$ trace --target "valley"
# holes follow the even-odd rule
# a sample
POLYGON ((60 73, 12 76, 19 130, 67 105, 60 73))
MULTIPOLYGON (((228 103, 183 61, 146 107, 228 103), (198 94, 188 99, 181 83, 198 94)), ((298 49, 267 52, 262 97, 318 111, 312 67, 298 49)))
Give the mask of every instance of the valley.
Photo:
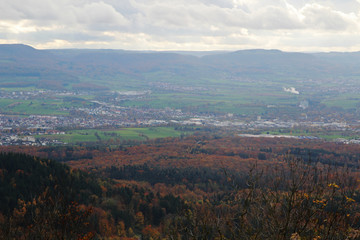
POLYGON ((360 236, 359 214, 360 208, 359 162, 360 156, 360 111, 358 53, 298 53, 275 50, 247 50, 232 52, 172 52, 77 49, 38 50, 27 45, 0 45, 0 239, 72 239, 160 240, 165 239, 299 239, 356 239, 360 236))

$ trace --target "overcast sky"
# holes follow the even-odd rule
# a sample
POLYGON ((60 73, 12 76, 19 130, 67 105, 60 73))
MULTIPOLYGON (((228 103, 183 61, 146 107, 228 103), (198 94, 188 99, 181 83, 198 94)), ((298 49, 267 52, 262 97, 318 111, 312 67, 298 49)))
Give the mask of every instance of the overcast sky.
POLYGON ((256 48, 273 49, 280 49, 286 51, 360 51, 360 0, 321 0, 317 1, 297 0, 102 0, 0 0, 0 43, 22 43, 31 45, 37 48, 104 48, 146 50, 232 50, 256 48))

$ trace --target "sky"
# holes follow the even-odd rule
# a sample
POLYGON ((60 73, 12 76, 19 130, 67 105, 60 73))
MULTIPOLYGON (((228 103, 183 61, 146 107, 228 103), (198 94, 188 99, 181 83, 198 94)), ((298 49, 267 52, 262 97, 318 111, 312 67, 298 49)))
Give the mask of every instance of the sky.
POLYGON ((360 0, 321 0, 317 1, 297 0, 101 0, 0 0, 0 44, 13 43, 20 43, 27 44, 40 49, 73 48, 90 48, 140 50, 176 50, 197 51, 220 50, 262 49, 279 49, 285 51, 314 52, 325 51, 360 51, 360 0))

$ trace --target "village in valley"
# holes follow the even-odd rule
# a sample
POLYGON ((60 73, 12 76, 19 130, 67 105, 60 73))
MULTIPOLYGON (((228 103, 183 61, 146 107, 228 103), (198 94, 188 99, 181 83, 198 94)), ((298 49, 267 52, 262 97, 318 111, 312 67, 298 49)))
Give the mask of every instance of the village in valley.
MULTIPOLYGON (((279 118, 271 119, 262 116, 244 117, 230 113, 209 113, 205 114, 167 107, 163 108, 156 108, 133 106, 122 106, 120 102, 147 97, 152 91, 133 91, 109 93, 93 97, 86 101, 84 96, 93 96, 94 92, 61 90, 35 90, 25 91, 1 91, 0 98, 12 101, 7 106, 3 106, 0 115, 0 145, 29 145, 36 146, 61 145, 65 143, 55 138, 50 139, 44 136, 55 135, 64 135, 67 130, 74 129, 114 129, 134 127, 179 126, 195 126, 210 127, 235 131, 241 134, 256 133, 260 137, 259 132, 263 131, 281 129, 307 129, 311 128, 326 129, 330 131, 351 132, 356 132, 360 131, 358 122, 335 121, 324 119, 315 121, 311 119, 283 119, 279 118), (30 107, 40 99, 45 100, 50 99, 55 103, 49 104, 40 103, 40 107, 45 109, 49 108, 49 114, 29 114, 30 107), (22 112, 15 112, 18 106, 23 108, 22 112), (21 106, 27 104, 25 108, 21 106)), ((356 138, 351 139, 335 138, 334 141, 346 143, 360 143, 356 138)), ((318 139, 317 136, 299 134, 299 136, 292 136, 301 139, 318 139)), ((301 102, 298 107, 303 109, 305 103, 301 102)), ((267 137, 277 136, 267 133, 267 137)))

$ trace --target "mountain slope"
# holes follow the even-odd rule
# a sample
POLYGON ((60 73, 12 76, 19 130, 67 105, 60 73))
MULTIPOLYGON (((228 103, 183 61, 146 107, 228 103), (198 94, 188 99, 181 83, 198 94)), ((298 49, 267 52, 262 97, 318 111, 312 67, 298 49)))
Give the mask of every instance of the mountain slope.
POLYGON ((327 79, 353 79, 360 71, 356 65, 360 58, 360 53, 304 53, 284 52, 277 50, 244 50, 233 52, 222 52, 196 53, 192 55, 188 52, 150 52, 115 50, 100 50, 78 49, 56 50, 37 50, 28 46, 20 44, 16 45, 0 45, 0 84, 6 87, 18 83, 18 85, 31 85, 46 88, 71 88, 72 84, 92 82, 99 85, 119 86, 119 81, 134 82, 133 87, 136 88, 148 86, 148 82, 170 82, 174 84, 180 84, 206 85, 211 80, 223 80, 240 77, 257 81, 277 81, 289 86, 295 81, 302 82, 311 79, 316 82, 322 83, 327 79))

